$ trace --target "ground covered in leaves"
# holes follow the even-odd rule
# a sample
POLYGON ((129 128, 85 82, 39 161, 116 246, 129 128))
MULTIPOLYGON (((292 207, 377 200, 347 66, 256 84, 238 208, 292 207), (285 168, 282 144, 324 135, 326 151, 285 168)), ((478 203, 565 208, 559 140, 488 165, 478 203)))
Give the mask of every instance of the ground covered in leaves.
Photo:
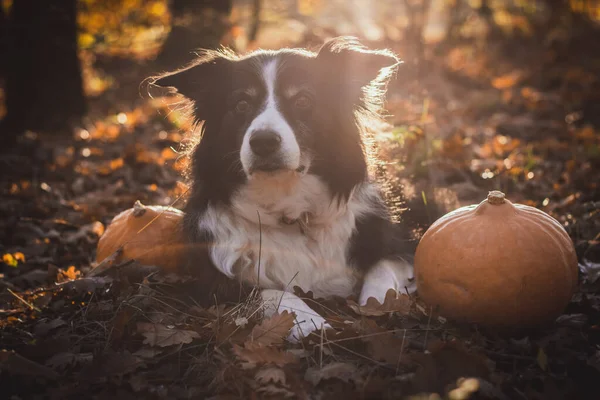
MULTIPOLYGON (((581 51, 578 64, 556 56, 556 50, 523 47, 519 65, 504 53, 502 46, 474 49, 471 45, 433 54, 417 66, 408 61, 390 87, 388 107, 391 127, 378 137, 389 172, 408 200, 439 205, 442 212, 480 201, 492 188, 504 191, 509 199, 541 208, 559 220, 575 241, 580 265, 580 288, 565 311, 551 326, 516 337, 453 323, 433 314, 417 297, 389 295, 384 305, 373 303, 361 310, 352 299, 313 299, 311 293, 299 293, 328 320, 335 329, 317 333, 295 346, 283 340, 293 323, 293 315, 284 313, 265 320, 252 296, 243 304, 216 304, 209 308, 198 307, 188 296, 194 278, 159 274, 151 266, 107 261, 101 271, 95 270, 95 245, 113 216, 138 200, 145 204, 182 205, 186 187, 182 176, 185 160, 177 153, 188 125, 166 99, 139 99, 137 85, 147 71, 126 69, 135 79, 95 100, 88 120, 69 137, 48 137, 30 131, 20 141, 17 150, 1 154, 0 263, 0 385, 3 398, 101 399, 154 398, 371 398, 534 399, 597 398, 600 365, 600 140, 598 60, 587 60, 598 52, 581 51)), ((416 228, 421 234, 437 213, 416 228)))

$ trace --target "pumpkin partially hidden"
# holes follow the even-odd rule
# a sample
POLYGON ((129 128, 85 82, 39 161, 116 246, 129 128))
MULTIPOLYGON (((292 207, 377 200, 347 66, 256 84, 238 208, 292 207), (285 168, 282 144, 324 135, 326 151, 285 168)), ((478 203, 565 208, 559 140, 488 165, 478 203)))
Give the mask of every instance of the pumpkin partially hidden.
POLYGON ((115 216, 100 239, 97 248, 97 261, 100 262, 111 255, 123 245, 123 251, 119 259, 124 260, 134 259, 144 265, 155 265, 167 270, 175 271, 180 265, 184 246, 184 236, 181 227, 183 212, 172 207, 156 206, 145 206, 137 201, 133 208, 128 209, 115 216))
POLYGON ((533 207, 512 203, 500 192, 493 190, 481 204, 462 207, 449 213, 439 219, 426 231, 417 248, 415 259, 415 272, 418 293, 425 303, 438 309, 441 315, 452 319, 498 327, 527 327, 552 321, 563 312, 576 288, 578 276, 577 259, 572 241, 562 226, 551 216, 533 207))

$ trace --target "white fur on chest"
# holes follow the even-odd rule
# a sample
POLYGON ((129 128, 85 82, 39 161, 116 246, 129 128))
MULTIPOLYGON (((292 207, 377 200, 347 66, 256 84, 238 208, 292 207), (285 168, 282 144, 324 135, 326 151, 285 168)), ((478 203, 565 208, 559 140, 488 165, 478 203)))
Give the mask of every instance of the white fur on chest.
POLYGON ((371 210, 369 197, 376 195, 370 184, 357 188, 347 204, 332 201, 327 186, 316 176, 285 172, 273 177, 254 177, 234 195, 231 206, 210 205, 199 221, 199 227, 211 233, 214 240, 210 253, 211 258, 216 267, 230 277, 244 280, 264 288, 290 290, 297 285, 305 291, 311 290, 318 298, 332 295, 349 296, 356 288, 357 276, 347 261, 350 239, 355 229, 356 218, 371 210), (308 225, 303 233, 298 223, 287 225, 281 222, 281 218, 297 219, 306 214, 310 215, 308 225))

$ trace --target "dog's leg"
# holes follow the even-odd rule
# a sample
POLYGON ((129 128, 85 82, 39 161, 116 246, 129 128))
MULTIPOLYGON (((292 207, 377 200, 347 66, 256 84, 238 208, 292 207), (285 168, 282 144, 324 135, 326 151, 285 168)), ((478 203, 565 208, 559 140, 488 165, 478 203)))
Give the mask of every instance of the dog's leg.
POLYGON ((368 271, 365 277, 359 300, 360 305, 365 305, 369 297, 373 297, 381 303, 384 302, 386 293, 389 289, 393 289, 400 293, 405 293, 406 289, 410 293, 414 292, 416 288, 413 277, 413 266, 408 262, 400 259, 394 260, 385 259, 380 261, 368 271))
POLYGON ((295 313, 296 321, 288 336, 288 340, 292 342, 297 342, 302 338, 307 336, 312 332, 319 329, 331 328, 324 318, 313 310, 300 298, 293 293, 272 289, 266 289, 261 292, 264 305, 264 315, 268 317, 272 315, 276 312, 286 311, 295 313))

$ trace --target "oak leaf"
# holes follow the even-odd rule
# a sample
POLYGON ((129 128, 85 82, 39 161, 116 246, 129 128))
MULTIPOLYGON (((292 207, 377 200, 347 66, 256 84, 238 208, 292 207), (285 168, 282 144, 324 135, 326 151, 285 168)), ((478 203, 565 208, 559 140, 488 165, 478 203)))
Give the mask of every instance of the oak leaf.
POLYGON ((253 368, 259 364, 274 364, 281 367, 281 366, 295 362, 297 358, 292 354, 273 347, 267 347, 255 342, 246 342, 243 347, 235 344, 233 346, 233 351, 236 355, 243 363, 243 368, 253 368))
POLYGON ((185 330, 169 327, 164 325, 142 322, 137 322, 137 331, 143 335, 145 339, 144 339, 143 343, 152 346, 166 347, 172 345, 187 344, 200 337, 200 336, 197 332, 190 330, 185 330))
POLYGON ((335 362, 326 365, 321 368, 315 367, 311 367, 306 370, 305 376, 305 380, 316 386, 321 380, 331 379, 334 378, 339 379, 345 382, 348 382, 354 378, 357 372, 357 367, 349 363, 335 362))
POLYGON ((368 298, 365 305, 361 306, 352 301, 348 302, 349 307, 355 312, 360 315, 367 316, 381 316, 389 313, 396 312, 406 315, 410 312, 411 304, 411 300, 409 296, 397 292, 393 289, 389 289, 386 294, 383 304, 379 303, 379 301, 372 297, 368 298))
POLYGON ((252 341, 266 346, 273 345, 278 345, 283 343, 284 338, 288 335, 290 330, 294 325, 295 315, 284 310, 281 314, 274 314, 271 318, 265 319, 259 324, 254 327, 251 333, 252 341))

